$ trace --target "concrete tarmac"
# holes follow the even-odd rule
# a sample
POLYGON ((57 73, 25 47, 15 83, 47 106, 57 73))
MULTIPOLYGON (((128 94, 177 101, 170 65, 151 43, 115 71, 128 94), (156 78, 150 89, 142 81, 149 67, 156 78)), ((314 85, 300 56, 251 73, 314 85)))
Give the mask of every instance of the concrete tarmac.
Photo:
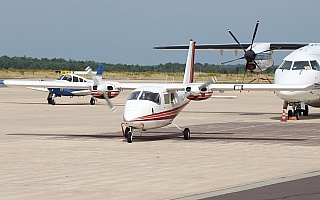
POLYGON ((320 138, 319 133, 320 109, 310 108, 310 116, 304 117, 297 121, 280 122, 283 102, 272 92, 227 92, 223 94, 215 93, 213 95, 238 95, 235 100, 215 99, 199 102, 191 102, 173 122, 183 128, 188 126, 191 131, 191 139, 187 141, 182 139, 182 135, 177 128, 171 126, 141 133, 136 130, 132 144, 128 144, 124 139, 121 132, 122 111, 129 92, 125 91, 112 101, 118 110, 111 114, 103 99, 93 106, 89 105, 90 97, 68 98, 56 98, 56 106, 48 105, 46 101, 47 93, 21 88, 0 88, 0 199, 175 199, 213 192, 255 183, 312 172, 320 171, 320 138))

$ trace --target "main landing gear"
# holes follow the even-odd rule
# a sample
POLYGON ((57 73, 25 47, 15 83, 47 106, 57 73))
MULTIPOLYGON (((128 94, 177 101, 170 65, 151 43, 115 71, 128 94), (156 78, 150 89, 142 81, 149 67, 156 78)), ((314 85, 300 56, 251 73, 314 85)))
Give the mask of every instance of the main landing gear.
POLYGON ((90 102, 91 105, 95 105, 96 101, 96 98, 95 97, 91 97, 90 102))
POLYGON ((301 115, 306 116, 310 115, 309 114, 309 110, 308 105, 306 105, 302 102, 290 102, 284 101, 283 108, 284 109, 286 110, 288 107, 289 106, 293 107, 291 108, 293 109, 288 110, 288 120, 292 119, 293 117, 297 120, 299 120, 301 115))
POLYGON ((56 104, 54 98, 54 94, 50 92, 49 93, 47 99, 48 104, 55 105, 56 104))
MULTIPOLYGON (((133 127, 131 126, 127 127, 126 127, 123 134, 127 141, 127 143, 132 143, 133 139, 133 127)), ((184 140, 189 140, 190 138, 190 132, 189 128, 186 128, 182 131, 184 140)), ((183 129, 181 129, 178 127, 181 131, 183 129)), ((177 127, 176 124, 175 126, 177 127)))

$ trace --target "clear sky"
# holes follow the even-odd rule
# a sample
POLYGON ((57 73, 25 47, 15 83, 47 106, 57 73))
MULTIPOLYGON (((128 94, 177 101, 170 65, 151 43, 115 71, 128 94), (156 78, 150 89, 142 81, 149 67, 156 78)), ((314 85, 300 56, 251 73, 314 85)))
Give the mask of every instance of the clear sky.
MULTIPOLYGON (((171 62, 185 63, 187 51, 175 51, 153 50, 153 46, 188 44, 190 37, 199 44, 210 44, 233 43, 233 40, 227 32, 228 27, 235 34, 240 42, 250 42, 256 21, 260 19, 260 25, 256 38, 256 42, 320 42, 320 27, 319 18, 320 0, 270 0, 266 1, 254 0, 121 0, 0 0, 0 55, 57 58, 80 60, 91 60, 99 62, 150 65, 171 62)), ((222 57, 218 51, 196 51, 196 62, 215 64, 237 57, 231 52, 225 52, 222 57)), ((274 53, 275 63, 279 64, 281 60, 287 53, 274 53)))

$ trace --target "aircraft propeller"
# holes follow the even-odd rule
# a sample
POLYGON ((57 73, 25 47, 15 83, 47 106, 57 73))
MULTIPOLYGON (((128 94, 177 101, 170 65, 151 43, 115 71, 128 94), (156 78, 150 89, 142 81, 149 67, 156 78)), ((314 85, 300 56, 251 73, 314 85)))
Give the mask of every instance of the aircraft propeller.
POLYGON ((104 98, 109 106, 111 111, 114 112, 116 110, 112 103, 111 102, 106 94, 106 89, 107 89, 105 84, 100 81, 93 73, 91 68, 89 66, 85 69, 89 75, 92 79, 95 85, 97 85, 97 91, 99 94, 104 96, 104 98))
MULTIPOLYGON (((255 39, 259 24, 259 21, 257 21, 252 38, 252 40, 248 50, 244 49, 244 48, 231 31, 229 28, 228 31, 229 33, 236 42, 241 48, 244 52, 244 56, 236 59, 220 63, 220 64, 224 64, 232 62, 237 60, 244 59, 246 60, 246 71, 248 70, 252 72, 257 67, 262 71, 258 64, 257 64, 255 60, 257 53, 256 53, 252 50, 253 44, 255 39)), ((262 53, 270 51, 273 51, 269 49, 270 50, 262 51, 257 54, 262 53)))

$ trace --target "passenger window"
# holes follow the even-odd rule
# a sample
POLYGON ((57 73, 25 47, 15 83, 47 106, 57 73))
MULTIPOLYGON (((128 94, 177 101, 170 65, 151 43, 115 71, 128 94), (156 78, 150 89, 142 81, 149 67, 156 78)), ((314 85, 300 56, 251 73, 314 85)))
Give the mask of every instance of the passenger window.
POLYGON ((164 94, 164 102, 165 104, 169 104, 170 103, 169 100, 169 94, 164 94))
POLYGON ((174 99, 175 101, 175 97, 174 93, 171 93, 170 95, 170 99, 171 103, 175 103, 174 99))
POLYGON ((315 70, 319 71, 320 68, 318 63, 315 59, 314 61, 310 61, 311 67, 314 71, 315 70))
POLYGON ((292 70, 305 70, 303 69, 307 70, 310 70, 311 68, 308 61, 295 61, 293 65, 292 70))
POLYGON ((280 64, 279 69, 288 70, 290 70, 292 63, 291 61, 283 61, 281 65, 280 64))

